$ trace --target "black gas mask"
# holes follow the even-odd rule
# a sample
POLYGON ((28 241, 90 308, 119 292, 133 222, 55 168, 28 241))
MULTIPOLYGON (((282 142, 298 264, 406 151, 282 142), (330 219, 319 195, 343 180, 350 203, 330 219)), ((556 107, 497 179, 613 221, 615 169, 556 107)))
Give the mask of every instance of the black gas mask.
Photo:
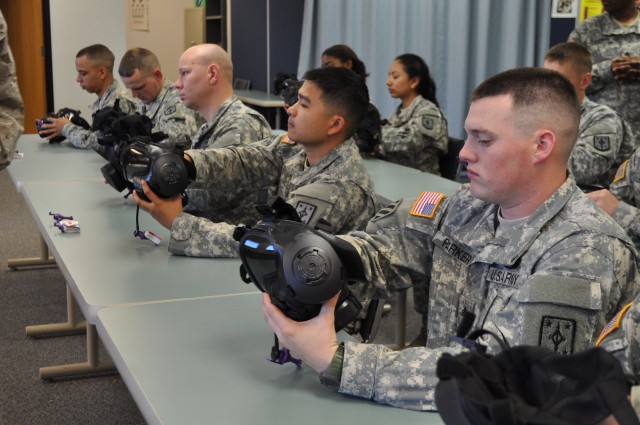
MULTIPOLYGON (((80 116, 80 111, 68 108, 63 108, 54 113, 49 113, 45 118, 36 119, 37 132, 43 131, 42 124, 51 124, 50 118, 66 118, 72 123, 90 131, 91 127, 85 119, 80 116)), ((59 143, 67 139, 65 136, 60 135, 49 140, 49 143, 59 143)), ((41 138, 45 138, 49 136, 40 135, 41 138)))
MULTIPOLYGON (((262 190, 257 208, 264 218, 252 228, 237 227, 233 237, 240 241, 241 277, 246 283, 253 282, 260 291, 268 293, 273 304, 280 308, 286 316, 297 321, 305 321, 317 316, 323 304, 338 293, 340 294, 335 310, 335 325, 336 331, 340 330, 356 318, 362 307, 359 301, 350 291, 348 274, 335 250, 320 230, 313 229, 301 222, 294 208, 279 198, 269 205, 265 204, 266 191, 262 190)), ((276 344, 272 350, 271 361, 281 364, 290 360, 299 365, 299 360, 290 358, 288 351, 279 349, 276 337, 276 344)))
POLYGON ((240 241, 240 257, 247 274, 243 279, 252 281, 261 291, 269 294, 274 305, 280 308, 285 315, 296 321, 305 321, 317 316, 323 303, 342 291, 336 308, 336 332, 356 318, 361 306, 358 300, 351 295, 343 269, 342 262, 333 248, 317 231, 300 222, 285 220, 267 222, 263 221, 248 231, 240 241))
POLYGON ((146 143, 142 141, 134 141, 126 147, 120 156, 121 165, 125 179, 131 184, 139 197, 148 202, 150 201, 143 191, 141 180, 146 180, 151 190, 161 198, 170 198, 182 194, 190 182, 187 169, 183 158, 181 148, 170 151, 156 143, 146 143))

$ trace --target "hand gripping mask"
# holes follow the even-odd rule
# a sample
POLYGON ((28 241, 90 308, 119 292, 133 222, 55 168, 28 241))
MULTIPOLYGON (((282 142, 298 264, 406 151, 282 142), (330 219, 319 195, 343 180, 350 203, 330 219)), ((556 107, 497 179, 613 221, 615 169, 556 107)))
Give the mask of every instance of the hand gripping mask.
POLYGON ((244 234, 240 240, 240 255, 243 266, 241 275, 245 282, 253 282, 261 291, 269 294, 274 305, 280 308, 285 315, 296 321, 306 321, 318 315, 322 304, 342 290, 335 311, 335 327, 338 331, 355 319, 362 306, 349 289, 343 264, 335 250, 319 231, 311 228, 303 223, 291 220, 274 219, 261 221, 253 228, 244 230, 244 234))
POLYGON ((161 198, 169 198, 182 194, 190 182, 188 177, 188 173, 182 157, 181 152, 174 153, 155 143, 134 142, 123 151, 120 159, 125 179, 133 184, 134 189, 140 198, 149 201, 143 190, 141 181, 146 180, 151 190, 161 198))

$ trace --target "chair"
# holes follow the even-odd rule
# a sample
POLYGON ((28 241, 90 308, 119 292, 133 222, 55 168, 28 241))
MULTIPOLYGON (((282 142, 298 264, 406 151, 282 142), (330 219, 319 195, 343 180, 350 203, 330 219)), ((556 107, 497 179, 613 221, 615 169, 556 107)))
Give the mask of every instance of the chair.
POLYGON ((464 139, 449 137, 448 152, 440 158, 439 161, 441 176, 450 180, 457 181, 461 170, 461 165, 459 161, 459 153, 464 144, 464 139))
POLYGON ((249 90, 251 87, 251 81, 247 79, 243 79, 237 78, 234 81, 233 89, 244 90, 249 90))

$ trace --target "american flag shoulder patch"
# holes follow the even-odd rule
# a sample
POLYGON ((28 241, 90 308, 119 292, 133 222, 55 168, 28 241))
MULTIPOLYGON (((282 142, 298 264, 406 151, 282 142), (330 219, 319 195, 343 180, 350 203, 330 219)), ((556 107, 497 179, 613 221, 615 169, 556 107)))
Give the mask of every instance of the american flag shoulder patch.
POLYGON ((606 336, 607 336, 620 327, 620 324, 625 314, 632 305, 634 303, 630 303, 625 306, 615 315, 603 330, 594 345, 599 346, 606 336))
POLYGON ((625 162, 620 165, 614 176, 613 184, 625 178, 626 174, 627 167, 630 160, 626 160, 625 162))
POLYGON ((440 203, 445 197, 444 193, 434 192, 423 192, 414 204, 410 212, 410 215, 428 218, 432 218, 435 214, 437 208, 440 203))
POLYGON ((288 132, 281 137, 280 142, 283 143, 293 145, 297 144, 296 143, 296 142, 291 140, 288 136, 288 132))

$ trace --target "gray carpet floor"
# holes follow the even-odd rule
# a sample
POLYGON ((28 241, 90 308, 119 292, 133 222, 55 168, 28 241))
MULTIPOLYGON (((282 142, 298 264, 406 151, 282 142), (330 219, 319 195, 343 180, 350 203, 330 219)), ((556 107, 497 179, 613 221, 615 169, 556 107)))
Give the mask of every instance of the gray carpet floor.
MULTIPOLYGON (((35 257, 39 255, 39 240, 37 228, 21 196, 16 190, 6 169, 0 172, 0 385, 0 425, 75 424, 146 424, 123 381, 117 374, 106 376, 72 380, 42 381, 38 375, 39 367, 66 364, 86 361, 86 344, 84 335, 33 339, 25 334, 25 327, 29 325, 62 322, 66 321, 65 281, 57 267, 8 270, 7 261, 14 258, 35 257)), ((394 343, 395 308, 384 320, 374 342, 385 343, 394 343)), ((420 328, 415 312, 408 308, 407 340, 411 340, 420 328)), ((101 358, 108 358, 108 354, 101 346, 101 358)))

